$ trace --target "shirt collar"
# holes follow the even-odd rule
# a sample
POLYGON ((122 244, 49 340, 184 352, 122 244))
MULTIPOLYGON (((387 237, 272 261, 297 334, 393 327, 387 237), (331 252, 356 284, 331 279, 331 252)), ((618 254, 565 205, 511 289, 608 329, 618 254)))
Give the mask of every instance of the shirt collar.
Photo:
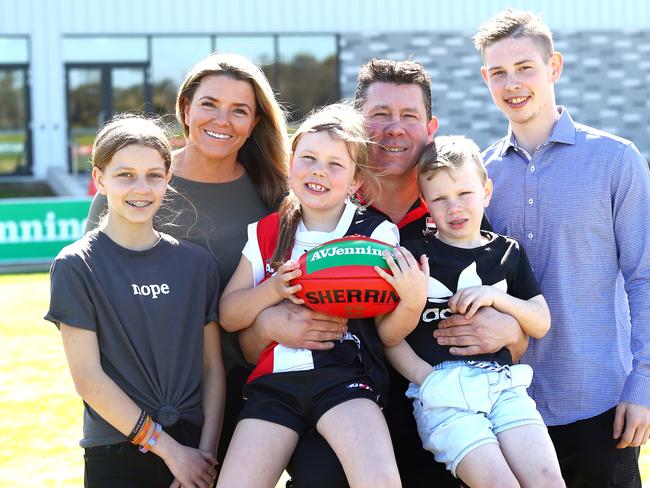
MULTIPOLYGON (((399 222, 395 223, 399 229, 400 229, 412 222, 417 220, 428 214, 428 210, 424 201, 422 197, 418 197, 418 198, 412 205, 405 215, 399 222)), ((389 216, 374 206, 370 204, 370 208, 377 213, 378 213, 385 217, 388 221, 392 222, 389 216)))
POLYGON ((428 215, 428 209, 421 196, 411 207, 407 213, 399 223, 397 223, 397 227, 401 229, 407 225, 422 218, 424 216, 428 215))
MULTIPOLYGON (((575 141, 576 126, 567 109, 563 106, 558 106, 558 110, 560 113, 560 117, 556 122, 549 138, 547 142, 560 143, 574 145, 575 141)), ((509 127, 507 135, 502 141, 500 152, 500 156, 504 157, 510 148, 517 148, 518 146, 516 139, 511 127, 509 127)))

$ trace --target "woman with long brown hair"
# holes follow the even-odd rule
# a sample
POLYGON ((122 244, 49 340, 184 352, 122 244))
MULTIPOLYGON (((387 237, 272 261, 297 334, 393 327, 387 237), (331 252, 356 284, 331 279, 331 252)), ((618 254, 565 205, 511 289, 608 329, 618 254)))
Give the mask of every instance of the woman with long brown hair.
MULTIPOLYGON (((246 240, 246 226, 266 215, 277 206, 287 191, 288 153, 285 114, 275 98, 271 86, 260 68, 246 58, 231 54, 213 54, 198 62, 188 73, 178 92, 176 104, 176 114, 187 144, 173 153, 172 175, 166 199, 154 220, 155 227, 177 238, 188 240, 208 249, 217 263, 222 284, 227 283, 237 264, 246 240)), ((244 366, 236 335, 225 333, 221 337, 222 355, 227 375, 226 405, 218 459, 224 454, 241 405, 241 388, 249 372, 244 366)), ((106 198, 99 194, 93 201, 89 215, 87 230, 96 226, 106 207, 106 198)))

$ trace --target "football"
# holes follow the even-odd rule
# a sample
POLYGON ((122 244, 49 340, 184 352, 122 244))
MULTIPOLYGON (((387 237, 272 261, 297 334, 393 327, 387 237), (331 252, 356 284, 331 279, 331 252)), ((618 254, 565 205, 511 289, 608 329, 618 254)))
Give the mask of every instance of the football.
POLYGON ((302 255, 299 260, 302 275, 291 283, 302 285, 302 290, 296 293, 308 307, 331 315, 349 318, 359 318, 372 317, 392 311, 398 304, 399 298, 393 287, 376 273, 373 266, 378 266, 390 273, 388 265, 382 254, 386 250, 391 253, 394 246, 366 237, 356 235, 330 241, 318 246, 302 255))

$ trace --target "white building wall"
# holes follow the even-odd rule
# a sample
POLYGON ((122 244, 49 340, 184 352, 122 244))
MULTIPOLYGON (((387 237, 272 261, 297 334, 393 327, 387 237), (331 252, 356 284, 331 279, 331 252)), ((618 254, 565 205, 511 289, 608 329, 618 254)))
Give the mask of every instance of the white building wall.
POLYGON ((30 71, 34 174, 38 178, 44 178, 48 167, 55 166, 63 168, 67 166, 64 67, 62 52, 62 36, 73 34, 258 33, 290 33, 313 32, 351 34, 357 33, 426 32, 473 32, 476 26, 500 9, 510 6, 540 12, 554 31, 650 30, 650 3, 645 0, 547 0, 403 0, 399 2, 384 0, 149 0, 0 0, 0 35, 27 35, 30 40, 30 71))
POLYGON ((48 166, 65 168, 67 164, 65 100, 63 64, 61 57, 61 13, 56 1, 34 0, 0 0, 2 8, 0 16, 0 35, 11 34, 27 35, 29 39, 29 70, 33 168, 34 177, 41 179, 45 178, 48 166))
POLYGON ((32 83, 31 88, 32 133, 33 139, 33 170, 35 178, 44 179, 49 167, 66 169, 67 165, 67 129, 65 99, 64 68, 61 56, 62 42, 58 25, 60 21, 61 13, 56 7, 56 2, 41 2, 32 0, 32 4, 41 4, 42 10, 32 14, 34 25, 30 39, 32 49, 30 71, 32 83))
POLYGON ((48 14, 46 21, 54 24, 60 32, 67 34, 97 32, 116 33, 213 32, 310 32, 319 31, 349 33, 364 31, 396 32, 400 31, 457 30, 472 32, 477 25, 501 8, 512 7, 543 13, 546 21, 556 30, 644 29, 650 27, 650 4, 645 0, 406 0, 398 2, 390 0, 144 0, 1 0, 0 33, 30 33, 37 17, 48 14))

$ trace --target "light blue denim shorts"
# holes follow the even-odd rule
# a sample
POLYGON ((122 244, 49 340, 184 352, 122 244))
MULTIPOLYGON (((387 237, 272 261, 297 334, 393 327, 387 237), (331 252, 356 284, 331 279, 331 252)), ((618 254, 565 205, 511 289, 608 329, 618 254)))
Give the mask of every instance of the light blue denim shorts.
POLYGON ((496 435, 505 430, 529 424, 545 425, 534 402, 527 394, 526 389, 531 383, 533 372, 529 365, 500 366, 496 363, 478 363, 474 365, 466 361, 452 361, 438 364, 420 386, 411 383, 405 395, 414 400, 414 415, 423 447, 433 453, 437 462, 443 462, 455 477, 458 464, 468 452, 484 444, 498 443, 496 435))

